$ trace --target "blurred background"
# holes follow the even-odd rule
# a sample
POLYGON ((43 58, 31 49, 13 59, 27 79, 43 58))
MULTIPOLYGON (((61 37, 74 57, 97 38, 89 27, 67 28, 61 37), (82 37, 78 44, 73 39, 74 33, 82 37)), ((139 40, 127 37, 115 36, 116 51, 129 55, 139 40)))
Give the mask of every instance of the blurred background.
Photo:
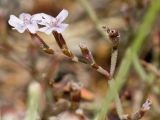
MULTIPOLYGON (((40 84, 40 96, 37 103, 39 103, 38 118, 36 119, 51 120, 59 120, 55 118, 65 112, 65 117, 60 119, 69 120, 82 120, 93 119, 99 109, 100 109, 105 96, 109 88, 105 77, 93 69, 88 65, 80 63, 75 63, 61 56, 61 51, 54 39, 53 35, 46 35, 42 33, 38 33, 49 46, 55 51, 56 55, 49 55, 33 47, 32 41, 29 34, 26 32, 22 34, 14 30, 12 30, 8 23, 9 16, 12 14, 18 16, 23 12, 26 12, 31 14, 44 13, 55 16, 63 9, 67 9, 69 12, 69 17, 64 21, 70 25, 63 34, 68 46, 73 53, 78 56, 82 56, 80 51, 79 44, 81 41, 85 41, 87 45, 92 52, 94 56, 96 63, 104 68, 104 69, 109 70, 111 54, 111 46, 102 27, 105 26, 118 30, 120 33, 120 40, 118 62, 116 72, 122 60, 126 50, 132 43, 136 35, 140 25, 143 24, 143 18, 150 6, 152 0, 0 0, 0 120, 23 120, 28 112, 29 96, 28 88, 33 81, 38 81, 40 84), (70 97, 71 92, 68 87, 68 84, 72 81, 80 85, 81 97, 77 108, 82 113, 77 115, 77 111, 70 110, 68 106, 72 101, 70 97), (56 87, 48 86, 47 81, 54 82, 56 87)), ((146 37, 139 54, 135 60, 126 78, 127 79, 120 92, 120 95, 125 113, 129 114, 138 110, 141 106, 145 99, 150 98, 152 101, 152 109, 141 119, 146 120, 160 120, 160 38, 160 14, 158 14, 152 27, 146 37)), ((109 120, 118 120, 114 103, 113 103, 108 114, 109 120)))

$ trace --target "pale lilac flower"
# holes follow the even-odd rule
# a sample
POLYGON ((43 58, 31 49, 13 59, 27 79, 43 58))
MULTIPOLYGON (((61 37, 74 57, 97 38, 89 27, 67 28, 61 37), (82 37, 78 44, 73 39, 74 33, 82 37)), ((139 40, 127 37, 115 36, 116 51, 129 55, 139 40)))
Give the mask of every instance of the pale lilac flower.
POLYGON ((32 33, 36 33, 38 29, 38 27, 36 19, 35 20, 36 17, 29 15, 31 14, 25 13, 23 13, 19 15, 19 18, 13 15, 10 15, 10 18, 8 22, 13 28, 14 30, 15 28, 18 32, 22 33, 26 30, 30 31, 32 33))
POLYGON ((58 31, 56 32, 61 33, 67 28, 68 24, 62 23, 66 18, 68 15, 68 11, 64 9, 55 17, 53 17, 49 15, 42 13, 39 15, 43 18, 41 19, 42 21, 38 24, 46 26, 41 28, 40 27, 39 31, 44 32, 47 34, 51 34, 53 30, 54 31, 58 31))
POLYGON ((151 107, 151 101, 150 100, 146 100, 146 102, 142 105, 142 109, 145 110, 149 110, 151 107))

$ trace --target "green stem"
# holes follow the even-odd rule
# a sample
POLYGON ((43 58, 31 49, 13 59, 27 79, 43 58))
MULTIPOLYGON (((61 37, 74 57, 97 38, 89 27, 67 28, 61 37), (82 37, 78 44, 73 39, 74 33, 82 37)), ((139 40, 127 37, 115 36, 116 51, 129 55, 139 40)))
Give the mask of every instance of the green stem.
POLYGON ((105 37, 106 35, 106 34, 102 29, 100 23, 99 25, 99 21, 97 17, 95 12, 94 11, 94 10, 90 4, 89 4, 88 0, 79 0, 79 1, 84 9, 85 9, 90 18, 95 26, 97 30, 101 35, 105 37))
MULTIPOLYGON (((117 91, 114 99, 117 113, 120 119, 121 119, 121 118, 124 114, 121 101, 119 95, 117 91)), ((109 85, 110 87, 114 84, 115 80, 113 79, 112 78, 109 82, 109 85)))
POLYGON ((39 83, 34 81, 34 82, 31 83, 28 90, 29 95, 28 98, 29 96, 28 101, 28 108, 27 113, 26 120, 38 120, 36 119, 40 116, 38 114, 39 110, 39 106, 40 92, 40 84, 39 83))
POLYGON ((137 55, 135 55, 133 62, 134 66, 136 70, 136 71, 140 77, 143 81, 147 81, 148 80, 148 76, 140 62, 137 55))
MULTIPOLYGON (((112 49, 111 61, 110 74, 112 78, 109 82, 108 82, 110 87, 114 84, 115 80, 113 78, 113 74, 114 76, 116 66, 118 53, 118 49, 112 49)), ((115 96, 115 104, 117 113, 120 119, 121 119, 121 116, 123 116, 123 110, 122 105, 118 92, 117 92, 115 96)))
POLYGON ((140 50, 141 46, 143 43, 145 39, 145 38, 148 34, 149 33, 154 22, 156 17, 160 10, 160 0, 155 0, 153 1, 152 2, 150 8, 149 8, 147 13, 144 19, 144 21, 142 25, 140 27, 136 37, 133 43, 127 50, 123 60, 121 64, 117 75, 115 80, 115 84, 111 86, 111 88, 108 93, 102 106, 103 106, 102 108, 96 117, 96 120, 105 120, 105 117, 108 112, 109 108, 109 107, 111 103, 115 97, 117 93, 121 88, 126 80, 126 78, 125 78, 128 73, 133 61, 133 58, 136 53, 137 55, 140 50))

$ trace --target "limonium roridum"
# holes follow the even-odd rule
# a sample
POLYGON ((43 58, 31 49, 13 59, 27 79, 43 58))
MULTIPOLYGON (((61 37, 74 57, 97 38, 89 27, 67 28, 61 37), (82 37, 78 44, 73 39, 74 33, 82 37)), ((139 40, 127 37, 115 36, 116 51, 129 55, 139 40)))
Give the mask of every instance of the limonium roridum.
POLYGON ((14 29, 21 33, 22 33, 26 30, 33 34, 34 34, 39 31, 43 32, 47 34, 51 34, 53 31, 57 31, 58 33, 62 33, 68 26, 68 24, 62 23, 67 17, 68 15, 68 11, 64 9, 55 17, 53 17, 44 13, 40 13, 33 15, 31 15, 27 13, 23 13, 19 15, 19 17, 14 16, 16 15, 10 15, 9 22, 8 20, 9 26, 10 24, 13 28, 14 29), (42 26, 40 29, 38 25, 40 25, 42 26))

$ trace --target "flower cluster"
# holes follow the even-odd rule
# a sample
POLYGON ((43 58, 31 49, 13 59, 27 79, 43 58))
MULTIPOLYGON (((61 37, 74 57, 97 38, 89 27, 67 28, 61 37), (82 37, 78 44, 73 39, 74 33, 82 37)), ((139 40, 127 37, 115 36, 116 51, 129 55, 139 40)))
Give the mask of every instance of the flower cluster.
POLYGON ((51 34, 54 31, 58 31, 56 32, 61 33, 67 28, 68 24, 62 23, 66 18, 68 15, 68 11, 64 9, 55 17, 53 17, 44 13, 39 13, 31 16, 31 15, 27 13, 23 13, 19 15, 19 18, 13 15, 10 15, 10 18, 8 22, 13 28, 14 30, 15 28, 18 32, 22 33, 26 30, 33 34, 34 34, 39 31, 43 32, 47 34, 51 34), (38 25, 41 25, 42 26, 40 29, 38 25))

